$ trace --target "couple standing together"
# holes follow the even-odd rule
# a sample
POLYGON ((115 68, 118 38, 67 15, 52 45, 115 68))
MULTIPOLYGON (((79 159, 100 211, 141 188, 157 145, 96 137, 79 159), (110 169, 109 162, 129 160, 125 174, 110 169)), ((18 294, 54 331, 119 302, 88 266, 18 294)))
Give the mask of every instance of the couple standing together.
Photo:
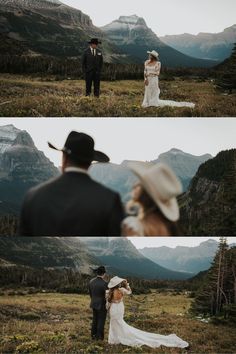
MULTIPOLYGON (((144 66, 144 78, 145 90, 144 99, 142 105, 143 108, 152 107, 170 106, 177 107, 187 107, 194 108, 195 105, 193 103, 185 102, 179 102, 168 100, 160 100, 159 76, 161 69, 161 63, 159 60, 159 54, 154 50, 150 51, 147 51, 149 58, 145 61, 144 66)), ((101 74, 103 63, 103 56, 101 51, 97 46, 102 43, 96 38, 92 38, 89 42, 89 46, 83 54, 82 59, 82 70, 85 76, 86 88, 86 96, 90 96, 92 91, 92 84, 94 87, 94 96, 99 98, 100 94, 100 84, 101 74)))
POLYGON ((89 292, 91 300, 90 306, 93 311, 93 317, 91 331, 91 337, 95 340, 104 340, 104 330, 107 313, 108 312, 110 319, 108 341, 109 344, 121 344, 129 346, 139 346, 146 345, 153 348, 156 348, 162 346, 184 348, 188 347, 188 343, 184 341, 174 334, 171 334, 166 336, 143 331, 135 328, 127 324, 124 320, 125 309, 123 300, 125 295, 130 295, 132 291, 127 280, 121 278, 117 276, 110 279, 109 284, 104 280, 106 271, 105 266, 101 266, 95 270, 97 274, 96 278, 92 279, 89 284, 89 292))
POLYGON ((50 143, 49 147, 62 152, 62 173, 58 176, 29 190, 24 200, 21 212, 19 232, 20 236, 126 236, 175 236, 180 234, 177 224, 179 217, 179 209, 177 201, 177 197, 182 191, 181 183, 170 168, 163 164, 155 164, 144 162, 129 162, 129 168, 136 176, 138 181, 134 184, 130 199, 125 212, 119 194, 102 185, 91 178, 88 171, 93 161, 104 163, 109 162, 109 158, 105 153, 95 150, 93 137, 83 133, 72 131, 68 136, 63 148, 59 149, 50 143))

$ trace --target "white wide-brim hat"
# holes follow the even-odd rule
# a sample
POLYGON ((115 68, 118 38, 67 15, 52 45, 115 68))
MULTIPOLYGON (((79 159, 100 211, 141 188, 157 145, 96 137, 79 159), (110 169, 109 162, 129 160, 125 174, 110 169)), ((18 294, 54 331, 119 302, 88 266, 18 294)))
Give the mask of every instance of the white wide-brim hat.
POLYGON ((112 278, 111 278, 108 284, 108 288, 112 288, 118 285, 124 281, 126 279, 121 278, 117 276, 116 276, 112 278))
POLYGON ((147 51, 147 53, 155 57, 156 58, 160 57, 159 56, 159 53, 154 50, 150 51, 147 51))
POLYGON ((160 163, 155 164, 146 162, 129 162, 128 166, 137 176, 140 180, 141 184, 145 190, 157 205, 167 219, 174 222, 178 220, 180 215, 178 203, 176 197, 182 193, 182 187, 181 183, 174 173, 169 167, 164 164, 160 163))

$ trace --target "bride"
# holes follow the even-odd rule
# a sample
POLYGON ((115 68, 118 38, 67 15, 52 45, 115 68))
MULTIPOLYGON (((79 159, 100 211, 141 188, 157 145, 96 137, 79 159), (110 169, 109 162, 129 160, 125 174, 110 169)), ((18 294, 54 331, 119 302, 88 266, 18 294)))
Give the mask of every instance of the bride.
POLYGON ((177 107, 187 107, 194 108, 196 104, 185 102, 179 102, 168 100, 160 100, 159 97, 160 93, 159 82, 159 78, 161 67, 161 63, 158 59, 160 55, 154 50, 146 52, 149 54, 149 60, 145 61, 144 68, 144 74, 145 92, 144 99, 142 105, 143 108, 150 107, 170 106, 177 107))
POLYGON ((129 346, 139 346, 146 345, 150 347, 155 348, 159 347, 162 345, 168 347, 175 347, 184 348, 188 347, 188 343, 184 341, 180 338, 174 334, 171 334, 166 336, 143 331, 135 328, 127 324, 124 320, 124 306, 123 299, 124 295, 130 295, 132 292, 127 280, 114 276, 110 281, 108 285, 109 290, 107 290, 106 299, 107 297, 107 307, 109 311, 110 319, 108 342, 110 344, 121 344, 129 346))

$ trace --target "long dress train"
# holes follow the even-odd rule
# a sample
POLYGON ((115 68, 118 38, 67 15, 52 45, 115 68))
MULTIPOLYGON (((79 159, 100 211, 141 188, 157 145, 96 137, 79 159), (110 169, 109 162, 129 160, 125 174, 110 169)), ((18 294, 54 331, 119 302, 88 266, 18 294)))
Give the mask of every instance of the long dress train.
POLYGON ((162 100, 159 98, 160 94, 159 81, 159 77, 161 67, 161 63, 159 62, 158 62, 154 65, 148 65, 148 62, 145 62, 145 66, 144 73, 148 80, 148 84, 145 88, 144 101, 143 99, 142 107, 146 108, 149 107, 161 107, 165 106, 180 107, 185 107, 194 108, 195 104, 194 103, 186 102, 180 102, 169 100, 162 100))
MULTIPOLYGON (((111 344, 121 344, 129 346, 139 346, 146 345, 150 347, 155 348, 159 347, 162 345, 168 347, 174 347, 183 348, 188 347, 188 343, 184 341, 175 334, 171 334, 166 336, 143 331, 135 328, 127 324, 123 319, 124 315, 124 304, 122 299, 120 302, 112 302, 109 311, 110 317, 110 321, 108 343, 111 344)), ((120 288, 123 294, 130 294, 131 290, 123 288, 120 288)))

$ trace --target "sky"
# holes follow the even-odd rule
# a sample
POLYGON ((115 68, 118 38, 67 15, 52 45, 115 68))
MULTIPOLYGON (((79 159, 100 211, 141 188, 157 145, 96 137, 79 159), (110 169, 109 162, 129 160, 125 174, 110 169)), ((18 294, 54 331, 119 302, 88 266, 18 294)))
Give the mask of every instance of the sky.
POLYGON ((124 160, 133 160, 148 161, 156 159, 160 153, 168 151, 172 148, 177 148, 186 152, 199 156, 208 153, 214 156, 220 151, 227 149, 236 148, 235 134, 236 128, 236 119, 224 118, 219 118, 215 119, 211 118, 160 118, 156 119, 140 118, 73 118, 43 118, 39 119, 31 118, 1 118, 0 126, 11 124, 22 130, 26 130, 32 137, 37 148, 45 153, 45 154, 57 166, 61 166, 61 153, 50 149, 47 144, 48 141, 60 148, 62 148, 67 137, 71 130, 75 130, 89 134, 95 139, 95 149, 103 151, 109 155, 111 162, 116 163, 120 163, 124 160))
MULTIPOLYGON (((219 241, 219 237, 130 237, 129 240, 133 243, 136 248, 140 249, 146 247, 158 247, 165 246, 169 247, 174 248, 177 246, 183 246, 192 247, 197 246, 201 243, 210 239, 214 240, 219 241)), ((236 237, 228 237, 227 240, 228 240, 228 244, 236 243, 236 237)))
POLYGON ((147 24, 159 37, 168 34, 174 34, 187 33, 196 34, 200 32, 220 32, 227 27, 231 26, 236 23, 235 13, 236 13, 236 0, 150 0, 146 2, 143 0, 120 0, 116 1, 104 0, 95 1, 81 0, 61 0, 63 3, 79 9, 90 17, 95 25, 99 27, 108 24, 122 15, 131 15, 135 14, 145 19, 147 24))

